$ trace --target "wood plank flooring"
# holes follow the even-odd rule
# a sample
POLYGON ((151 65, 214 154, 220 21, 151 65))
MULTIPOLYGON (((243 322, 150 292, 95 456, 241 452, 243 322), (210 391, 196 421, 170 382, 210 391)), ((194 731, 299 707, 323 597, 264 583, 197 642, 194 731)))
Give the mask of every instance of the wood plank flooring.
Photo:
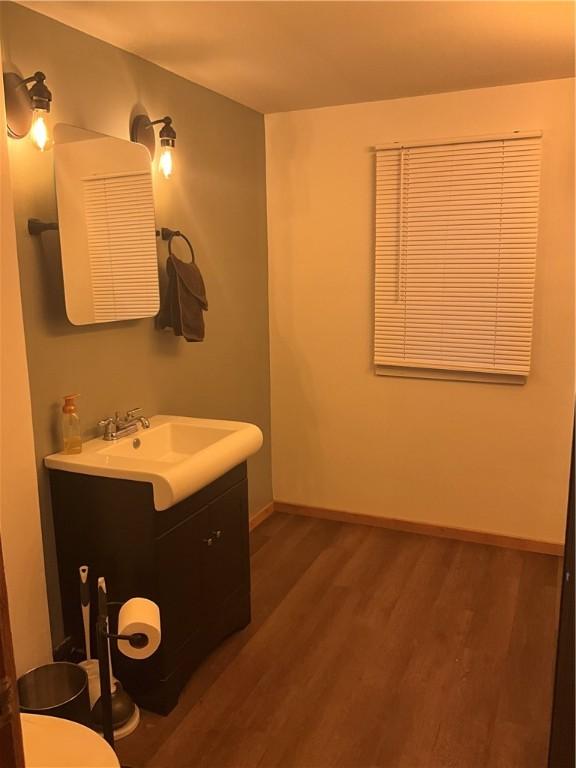
POLYGON ((195 673, 175 710, 167 718, 145 713, 139 731, 116 745, 122 762, 136 768, 545 768, 552 691, 560 559, 556 557, 375 528, 275 513, 252 533, 253 621, 247 629, 229 638, 195 673))

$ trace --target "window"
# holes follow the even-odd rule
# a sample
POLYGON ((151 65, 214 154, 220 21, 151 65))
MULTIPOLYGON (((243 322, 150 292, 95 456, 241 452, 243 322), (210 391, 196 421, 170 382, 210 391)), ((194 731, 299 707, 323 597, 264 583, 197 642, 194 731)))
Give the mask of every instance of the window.
POLYGON ((522 382, 530 370, 533 304, 538 215, 541 135, 535 132, 502 137, 460 139, 376 148, 376 224, 374 360, 377 373, 522 382))

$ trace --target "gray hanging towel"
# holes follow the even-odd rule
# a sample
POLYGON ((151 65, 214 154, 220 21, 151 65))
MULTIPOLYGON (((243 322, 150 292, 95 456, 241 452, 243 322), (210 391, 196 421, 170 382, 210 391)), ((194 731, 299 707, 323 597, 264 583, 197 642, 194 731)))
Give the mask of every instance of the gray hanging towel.
POLYGON ((205 334, 205 328, 203 314, 208 308, 204 282, 201 274, 194 260, 194 254, 191 244, 184 235, 179 234, 187 243, 191 251, 192 261, 187 263, 180 260, 172 254, 170 238, 167 264, 168 284, 158 317, 158 327, 163 328, 169 327, 173 329, 175 335, 184 337, 188 342, 197 341, 203 341, 205 334))

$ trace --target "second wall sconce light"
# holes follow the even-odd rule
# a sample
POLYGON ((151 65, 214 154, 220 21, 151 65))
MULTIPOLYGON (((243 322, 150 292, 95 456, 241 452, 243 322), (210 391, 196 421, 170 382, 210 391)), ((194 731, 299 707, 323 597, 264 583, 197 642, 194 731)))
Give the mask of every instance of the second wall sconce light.
POLYGON ((146 115, 140 114, 134 117, 131 124, 130 133, 130 137, 133 142, 141 143, 147 147, 150 153, 152 159, 154 159, 156 146, 156 142, 154 130, 154 126, 162 124, 159 134, 161 149, 160 155, 158 163, 158 167, 163 176, 168 179, 172 175, 173 169, 173 152, 175 147, 176 133, 172 125, 172 118, 167 116, 152 122, 146 115))
POLYGON ((36 146, 41 152, 51 147, 51 138, 49 126, 49 117, 52 95, 45 83, 45 76, 43 72, 37 70, 31 77, 23 78, 15 72, 4 73, 3 77, 5 94, 8 135, 12 138, 19 139, 29 135, 36 146), (32 82, 31 88, 26 87, 32 82))

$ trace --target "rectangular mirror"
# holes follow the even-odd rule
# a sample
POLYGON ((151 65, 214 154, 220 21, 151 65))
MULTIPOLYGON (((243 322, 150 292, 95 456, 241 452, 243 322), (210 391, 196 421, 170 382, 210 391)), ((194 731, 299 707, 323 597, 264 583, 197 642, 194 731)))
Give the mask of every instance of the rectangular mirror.
POLYGON ((159 309, 159 290, 155 219, 150 157, 147 149, 142 145, 61 124, 54 127, 54 158, 59 227, 67 317, 75 325, 110 322, 155 316, 159 309))

